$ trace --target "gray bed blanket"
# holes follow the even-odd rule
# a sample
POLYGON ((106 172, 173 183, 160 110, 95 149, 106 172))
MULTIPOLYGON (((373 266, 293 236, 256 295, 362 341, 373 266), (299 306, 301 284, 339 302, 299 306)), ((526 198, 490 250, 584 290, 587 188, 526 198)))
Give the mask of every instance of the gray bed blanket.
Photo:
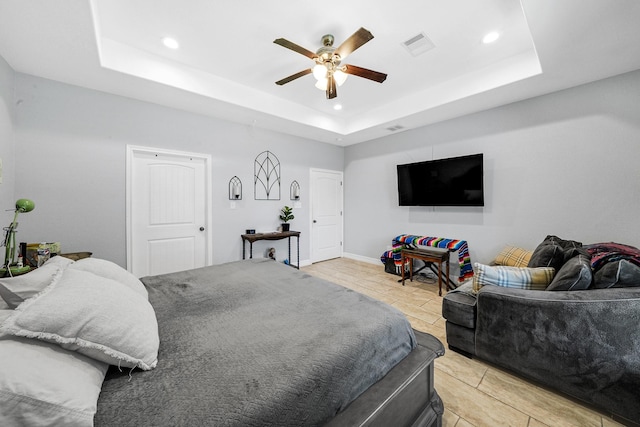
POLYGON ((95 426, 294 426, 323 424, 384 375, 415 347, 415 337, 409 323, 401 312, 376 300, 270 260, 254 259, 170 274, 143 278, 158 320, 160 337, 158 367, 151 371, 110 369, 104 382, 95 419, 95 426))

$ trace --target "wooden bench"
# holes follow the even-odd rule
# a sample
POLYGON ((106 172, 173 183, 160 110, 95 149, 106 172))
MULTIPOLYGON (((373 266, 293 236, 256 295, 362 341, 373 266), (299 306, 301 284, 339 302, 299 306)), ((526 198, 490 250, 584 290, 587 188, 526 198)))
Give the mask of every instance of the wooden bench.
POLYGON ((450 269, 449 254, 449 250, 445 250, 404 248, 401 250, 402 284, 404 287, 405 275, 405 268, 404 268, 407 258, 409 262, 409 278, 412 282, 414 273, 413 264, 413 260, 416 259, 424 261, 426 263, 425 267, 428 266, 437 274, 438 280, 439 296, 442 296, 442 282, 444 272, 442 263, 446 263, 446 274, 444 278, 446 289, 449 289, 449 275, 450 269), (438 267, 438 271, 434 271, 433 266, 437 264, 438 267))

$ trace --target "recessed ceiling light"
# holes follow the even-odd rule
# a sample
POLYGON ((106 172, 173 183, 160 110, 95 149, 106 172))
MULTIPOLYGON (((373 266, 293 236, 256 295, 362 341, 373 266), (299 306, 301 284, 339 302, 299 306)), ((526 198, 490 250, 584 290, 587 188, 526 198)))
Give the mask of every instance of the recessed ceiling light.
POLYGON ((485 35, 482 40, 483 43, 487 44, 495 42, 500 36, 500 35, 496 30, 485 35))
POLYGON ((163 44, 168 48, 173 49, 178 49, 179 47, 179 43, 174 38, 168 37, 166 37, 162 39, 163 44))
POLYGON ((333 106, 334 110, 340 110, 342 109, 342 105, 340 104, 336 104, 333 106))

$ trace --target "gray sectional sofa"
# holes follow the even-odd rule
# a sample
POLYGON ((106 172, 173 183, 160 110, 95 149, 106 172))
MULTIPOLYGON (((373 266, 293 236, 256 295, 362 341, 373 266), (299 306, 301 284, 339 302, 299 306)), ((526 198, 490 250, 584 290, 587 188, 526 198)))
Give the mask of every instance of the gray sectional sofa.
MULTIPOLYGON (((628 425, 640 425, 640 286, 640 276, 635 284, 628 282, 635 277, 635 261, 618 257, 602 263, 599 267, 608 266, 608 272, 596 283, 597 270, 574 269, 574 280, 570 280, 566 270, 561 276, 562 265, 557 266, 557 275, 566 285, 554 288, 551 283, 547 289, 571 288, 566 284, 584 280, 585 270, 589 275, 588 286, 581 285, 581 290, 534 290, 495 286, 484 286, 477 291, 468 283, 447 294, 443 300, 443 315, 446 320, 446 334, 449 348, 471 357, 476 357, 500 366, 592 405, 628 425), (618 263, 615 270, 610 265, 614 262, 618 263), (611 277, 619 282, 612 284, 611 277), (610 287, 605 288, 605 278, 610 287)), ((574 247, 565 263, 577 256, 585 257, 585 250, 574 251, 574 247)), ((539 246, 531 257, 534 264, 540 260, 535 259, 539 246)), ((540 246, 548 244, 549 235, 540 246)))

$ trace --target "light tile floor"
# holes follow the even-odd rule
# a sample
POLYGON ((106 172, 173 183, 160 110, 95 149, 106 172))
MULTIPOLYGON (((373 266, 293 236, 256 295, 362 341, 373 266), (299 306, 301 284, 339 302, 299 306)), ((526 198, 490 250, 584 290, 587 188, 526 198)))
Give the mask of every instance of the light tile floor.
MULTIPOLYGON (((445 409, 443 425, 447 427, 515 426, 528 427, 553 426, 577 426, 612 427, 621 425, 604 414, 545 388, 527 381, 506 371, 476 359, 470 359, 447 349, 445 355, 437 359, 435 365, 435 386, 444 403, 445 409)), ((406 281, 404 288, 398 281, 398 277, 384 272, 384 267, 345 258, 340 258, 303 267, 303 271, 349 288, 390 304, 404 312, 414 329, 434 335, 446 345, 445 322, 441 315, 442 297, 438 296, 437 284, 432 277, 420 278, 412 282, 406 281)))

